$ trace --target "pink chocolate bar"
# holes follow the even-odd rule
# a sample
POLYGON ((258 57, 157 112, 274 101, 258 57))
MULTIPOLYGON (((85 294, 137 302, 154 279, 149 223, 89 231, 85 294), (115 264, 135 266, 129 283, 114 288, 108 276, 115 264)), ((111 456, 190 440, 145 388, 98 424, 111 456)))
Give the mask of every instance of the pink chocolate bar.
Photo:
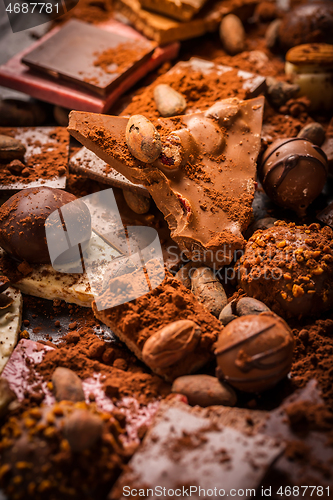
MULTIPOLYGON (((101 113, 107 112, 122 94, 128 90, 136 83, 148 73, 156 68, 165 61, 176 57, 179 50, 180 44, 177 42, 161 47, 156 48, 150 58, 145 61, 122 81, 119 85, 104 98, 99 96, 95 96, 90 93, 79 88, 70 87, 63 83, 56 82, 34 73, 20 61, 27 53, 38 46, 57 32, 60 28, 56 27, 37 42, 16 55, 6 63, 0 67, 0 85, 20 91, 40 100, 71 109, 101 113)), ((144 39, 143 36, 130 27, 111 19, 104 23, 98 25, 98 27, 121 35, 135 39, 144 39)))

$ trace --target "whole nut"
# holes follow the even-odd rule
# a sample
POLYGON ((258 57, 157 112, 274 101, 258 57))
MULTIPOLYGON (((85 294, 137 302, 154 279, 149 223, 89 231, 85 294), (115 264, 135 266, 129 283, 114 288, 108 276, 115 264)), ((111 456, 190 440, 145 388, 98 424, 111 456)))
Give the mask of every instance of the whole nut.
POLYGON ((126 143, 132 155, 139 160, 146 163, 152 163, 160 156, 162 149, 162 145, 160 135, 154 126, 147 118, 142 115, 133 115, 129 120, 126 129, 126 143))
POLYGON ((219 32, 221 41, 226 52, 231 55, 234 55, 243 51, 245 47, 245 31, 243 25, 241 21, 235 14, 229 14, 222 19, 219 32))
POLYGON ((150 208, 150 198, 134 192, 127 190, 123 190, 123 194, 126 202, 130 209, 137 214, 144 214, 148 212, 150 208))
POLYGON ((233 308, 233 303, 235 301, 233 301, 229 303, 222 309, 222 310, 219 316, 219 319, 223 325, 224 326, 225 326, 229 323, 235 319, 237 319, 237 317, 233 308))
POLYGON ((160 84, 155 87, 154 92, 154 98, 156 105, 157 109, 162 117, 169 117, 179 115, 183 113, 186 108, 187 104, 185 97, 167 84, 160 84))
POLYGON ((190 405, 197 405, 204 407, 215 405, 235 406, 237 399, 236 395, 233 389, 226 384, 220 381, 215 377, 203 374, 199 374, 197 375, 188 375, 177 378, 173 383, 171 391, 174 393, 185 395, 190 405))
POLYGON ((175 364, 188 354, 194 351, 199 342, 201 335, 201 330, 196 323, 190 320, 178 320, 173 322, 159 330, 148 339, 144 345, 142 353, 143 360, 150 368, 163 368, 175 364))
POLYGON ((292 331, 282 319, 270 312, 257 315, 249 315, 238 318, 227 325, 219 336, 215 353, 217 357, 218 369, 218 376, 237 389, 247 392, 257 392, 265 390, 275 385, 288 374, 292 362, 294 342, 292 331))
POLYGON ((4 135, 0 135, 0 162, 10 162, 17 159, 19 160, 23 158, 26 151, 25 146, 18 140, 14 138, 4 135))
POLYGON ((301 129, 297 136, 298 137, 302 138, 307 139, 313 143, 314 144, 320 147, 324 142, 325 140, 325 130, 321 124, 317 122, 314 122, 307 125, 301 129))
POLYGON ((73 452, 80 452, 86 449, 93 447, 102 436, 103 426, 103 422, 101 418, 87 410, 77 410, 65 419, 64 428, 64 434, 73 452))
POLYGON ((194 271, 191 278, 192 284, 191 290, 201 304, 210 312, 215 316, 218 317, 222 309, 227 303, 227 297, 223 287, 211 269, 206 267, 201 267, 194 271))
POLYGON ((270 309, 262 302, 258 300, 251 297, 243 297, 237 302, 236 307, 236 312, 238 316, 242 316, 249 315, 259 314, 263 312, 270 312, 270 309))
POLYGON ((267 28, 265 35, 265 40, 267 48, 271 50, 276 49, 279 43, 279 31, 281 23, 281 19, 275 19, 275 20, 271 22, 267 28))
POLYGON ((54 391, 55 397, 57 401, 61 401, 66 400, 75 402, 84 401, 85 399, 82 383, 80 378, 72 370, 62 367, 57 367, 53 374, 52 378, 52 382, 54 387, 54 391))

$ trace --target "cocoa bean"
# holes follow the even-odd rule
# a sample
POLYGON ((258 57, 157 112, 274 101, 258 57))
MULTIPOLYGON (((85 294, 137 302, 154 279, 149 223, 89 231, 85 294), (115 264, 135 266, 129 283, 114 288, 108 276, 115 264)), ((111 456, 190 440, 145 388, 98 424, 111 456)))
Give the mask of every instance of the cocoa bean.
POLYGON ((258 300, 251 297, 243 297, 237 302, 236 307, 236 312, 238 316, 243 316, 248 315, 259 314, 263 312, 270 312, 270 310, 265 304, 258 300))
POLYGON ((185 97, 167 84, 160 84, 155 87, 154 92, 154 98, 157 109, 162 117, 169 117, 179 115, 183 113, 186 108, 187 104, 185 97))
POLYGON ((266 31, 265 36, 265 40, 267 48, 271 50, 275 49, 278 47, 279 43, 279 30, 281 23, 281 19, 276 19, 270 23, 266 31))
POLYGON ((210 268, 204 267, 194 270, 192 277, 192 285, 191 290, 201 304, 210 312, 215 316, 218 317, 221 311, 227 303, 227 297, 223 287, 210 268))
POLYGON ((144 214, 148 212, 150 208, 150 198, 134 192, 127 190, 123 190, 123 194, 126 202, 130 209, 137 214, 144 214))
POLYGON ((231 55, 234 55, 241 52, 245 49, 245 31, 243 25, 241 21, 235 14, 229 14, 222 19, 219 32, 221 41, 226 52, 231 55))
POLYGON ((178 320, 173 322, 159 330, 148 339, 144 345, 142 353, 143 360, 150 368, 162 368, 173 365, 190 353, 194 351, 199 342, 201 334, 201 330, 196 323, 190 320, 178 320))
POLYGON ((146 163, 152 163, 160 156, 162 149, 162 145, 160 136, 153 124, 148 119, 142 115, 133 115, 129 120, 126 129, 126 143, 132 155, 139 160, 146 163))
POLYGON ((53 374, 52 378, 52 382, 54 387, 54 394, 57 401, 61 401, 66 400, 75 402, 84 401, 85 399, 82 383, 80 379, 72 370, 62 367, 57 367, 53 374))
POLYGON ((103 421, 96 415, 87 410, 77 410, 65 419, 64 428, 64 434, 73 452, 79 452, 93 447, 98 441, 101 438, 103 430, 103 421))
POLYGON ((313 143, 314 144, 320 147, 324 142, 325 140, 325 130, 321 124, 317 122, 314 122, 307 125, 301 129, 297 136, 298 137, 302 138, 307 139, 313 143))
POLYGON ((219 316, 219 319, 223 325, 224 326, 225 326, 232 321, 238 317, 234 314, 232 303, 232 302, 228 304, 222 309, 222 310, 219 316))
POLYGON ((0 162, 7 163, 17 159, 19 160, 23 158, 26 150, 25 146, 21 142, 14 138, 4 135, 0 135, 0 162))
POLYGON ((204 407, 215 405, 235 406, 237 399, 236 395, 233 389, 226 384, 220 381, 215 377, 210 376, 208 375, 201 374, 197 375, 190 375, 177 378, 173 383, 172 388, 172 392, 181 394, 187 397, 188 403, 191 405, 197 405, 204 407))

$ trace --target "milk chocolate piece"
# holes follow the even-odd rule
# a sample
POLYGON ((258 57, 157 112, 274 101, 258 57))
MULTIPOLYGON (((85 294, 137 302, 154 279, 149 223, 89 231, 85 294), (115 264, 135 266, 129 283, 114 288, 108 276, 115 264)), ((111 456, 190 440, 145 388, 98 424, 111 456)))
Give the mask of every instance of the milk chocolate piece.
MULTIPOLYGON (((160 406, 152 426, 146 435, 141 447, 130 461, 129 466, 117 482, 110 495, 108 500, 125 499, 125 492, 134 488, 138 490, 159 487, 174 491, 181 497, 191 494, 194 499, 225 496, 234 488, 244 490, 257 488, 272 464, 282 452, 283 445, 261 434, 250 436, 230 427, 224 427, 219 423, 218 418, 213 420, 204 410, 198 411, 182 403, 172 404, 164 402, 160 406)), ((128 498, 135 498, 131 494, 128 498)))
POLYGON ((149 40, 136 40, 134 44, 132 39, 94 26, 77 20, 71 20, 50 38, 23 57, 22 61, 31 68, 37 71, 45 73, 50 77, 77 85, 103 96, 112 91, 125 78, 143 62, 148 59, 157 45, 149 40), (124 52, 122 61, 117 56, 117 51, 124 52))
POLYGON ((250 222, 256 172, 256 161, 260 146, 260 136, 264 98, 260 97, 249 101, 240 101, 233 99, 218 102, 204 113, 200 113, 167 119, 160 119, 153 121, 162 138, 162 142, 173 133, 180 142, 183 160, 178 170, 173 168, 173 158, 162 155, 153 165, 144 164, 135 159, 130 153, 125 142, 125 132, 128 118, 77 112, 73 111, 70 116, 69 131, 74 137, 132 182, 144 184, 167 221, 171 231, 171 236, 191 260, 204 262, 211 266, 215 265, 219 267, 231 262, 237 249, 243 248, 244 240, 242 233, 250 222))
POLYGON ((198 13, 208 0, 160 0, 157 2, 153 0, 140 0, 140 5, 144 8, 160 14, 168 16, 180 21, 188 21, 192 19, 194 15, 198 13))
POLYGON ((161 45, 175 41, 180 41, 200 36, 206 33, 216 31, 223 16, 228 14, 234 12, 241 17, 246 16, 250 16, 258 2, 257 0, 226 0, 210 3, 206 6, 195 16, 191 20, 184 22, 180 22, 165 16, 145 10, 140 4, 140 0, 116 0, 115 5, 115 9, 119 14, 121 19, 124 16, 137 30, 142 32, 147 37, 156 41, 161 45))
MULTIPOLYGON (((204 308, 196 299, 194 295, 168 273, 162 283, 150 292, 143 295, 139 290, 147 284, 142 279, 140 274, 135 272, 111 280, 105 292, 99 298, 99 304, 109 304, 113 297, 118 299, 122 289, 129 293, 128 288, 133 288, 135 295, 139 298, 118 306, 106 309, 98 310, 94 301, 93 310, 96 317, 112 329, 112 330, 140 360, 143 360, 142 350, 145 343, 157 331, 175 321, 184 319, 194 321, 201 331, 199 341, 194 350, 188 353, 181 361, 170 366, 157 367, 152 366, 153 371, 167 380, 171 381, 180 376, 195 372, 207 363, 211 357, 213 345, 222 329, 219 321, 204 308)), ((152 260, 146 266, 149 277, 155 271, 152 260)))

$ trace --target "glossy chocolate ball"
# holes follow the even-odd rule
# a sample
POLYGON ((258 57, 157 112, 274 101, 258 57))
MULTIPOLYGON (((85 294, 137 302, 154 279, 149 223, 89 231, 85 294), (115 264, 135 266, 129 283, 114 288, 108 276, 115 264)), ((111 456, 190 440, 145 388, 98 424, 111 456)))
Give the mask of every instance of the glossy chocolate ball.
POLYGON ((308 140, 301 138, 292 138, 288 139, 280 139, 274 142, 266 151, 263 157, 259 170, 259 176, 265 191, 270 198, 276 203, 282 207, 296 211, 299 216, 304 216, 307 208, 321 192, 327 179, 328 171, 328 167, 326 155, 318 146, 314 145, 308 140))
MULTIPOLYGON (((70 218, 78 223, 79 230, 82 234, 81 241, 85 242, 89 241, 91 233, 91 222, 90 213, 86 205, 71 194, 61 190, 48 187, 24 189, 14 195, 0 207, 0 246, 7 252, 15 258, 21 260, 25 260, 30 263, 50 263, 50 259, 45 230, 45 222, 49 215, 63 206, 76 200, 76 203, 70 206, 70 218)), ((60 224, 58 229, 60 237, 64 228, 60 224)))
POLYGON ((283 18, 279 28, 279 34, 280 44, 285 51, 297 45, 308 43, 333 43, 333 3, 330 1, 321 1, 319 2, 313 2, 303 5, 298 6, 288 12, 283 18))
POLYGON ((218 338, 216 352, 219 378, 224 380, 237 389, 247 392, 260 392, 266 390, 275 385, 287 375, 290 369, 292 361, 294 342, 292 331, 280 317, 272 313, 266 312, 257 315, 250 315, 239 317, 227 325, 218 338))

